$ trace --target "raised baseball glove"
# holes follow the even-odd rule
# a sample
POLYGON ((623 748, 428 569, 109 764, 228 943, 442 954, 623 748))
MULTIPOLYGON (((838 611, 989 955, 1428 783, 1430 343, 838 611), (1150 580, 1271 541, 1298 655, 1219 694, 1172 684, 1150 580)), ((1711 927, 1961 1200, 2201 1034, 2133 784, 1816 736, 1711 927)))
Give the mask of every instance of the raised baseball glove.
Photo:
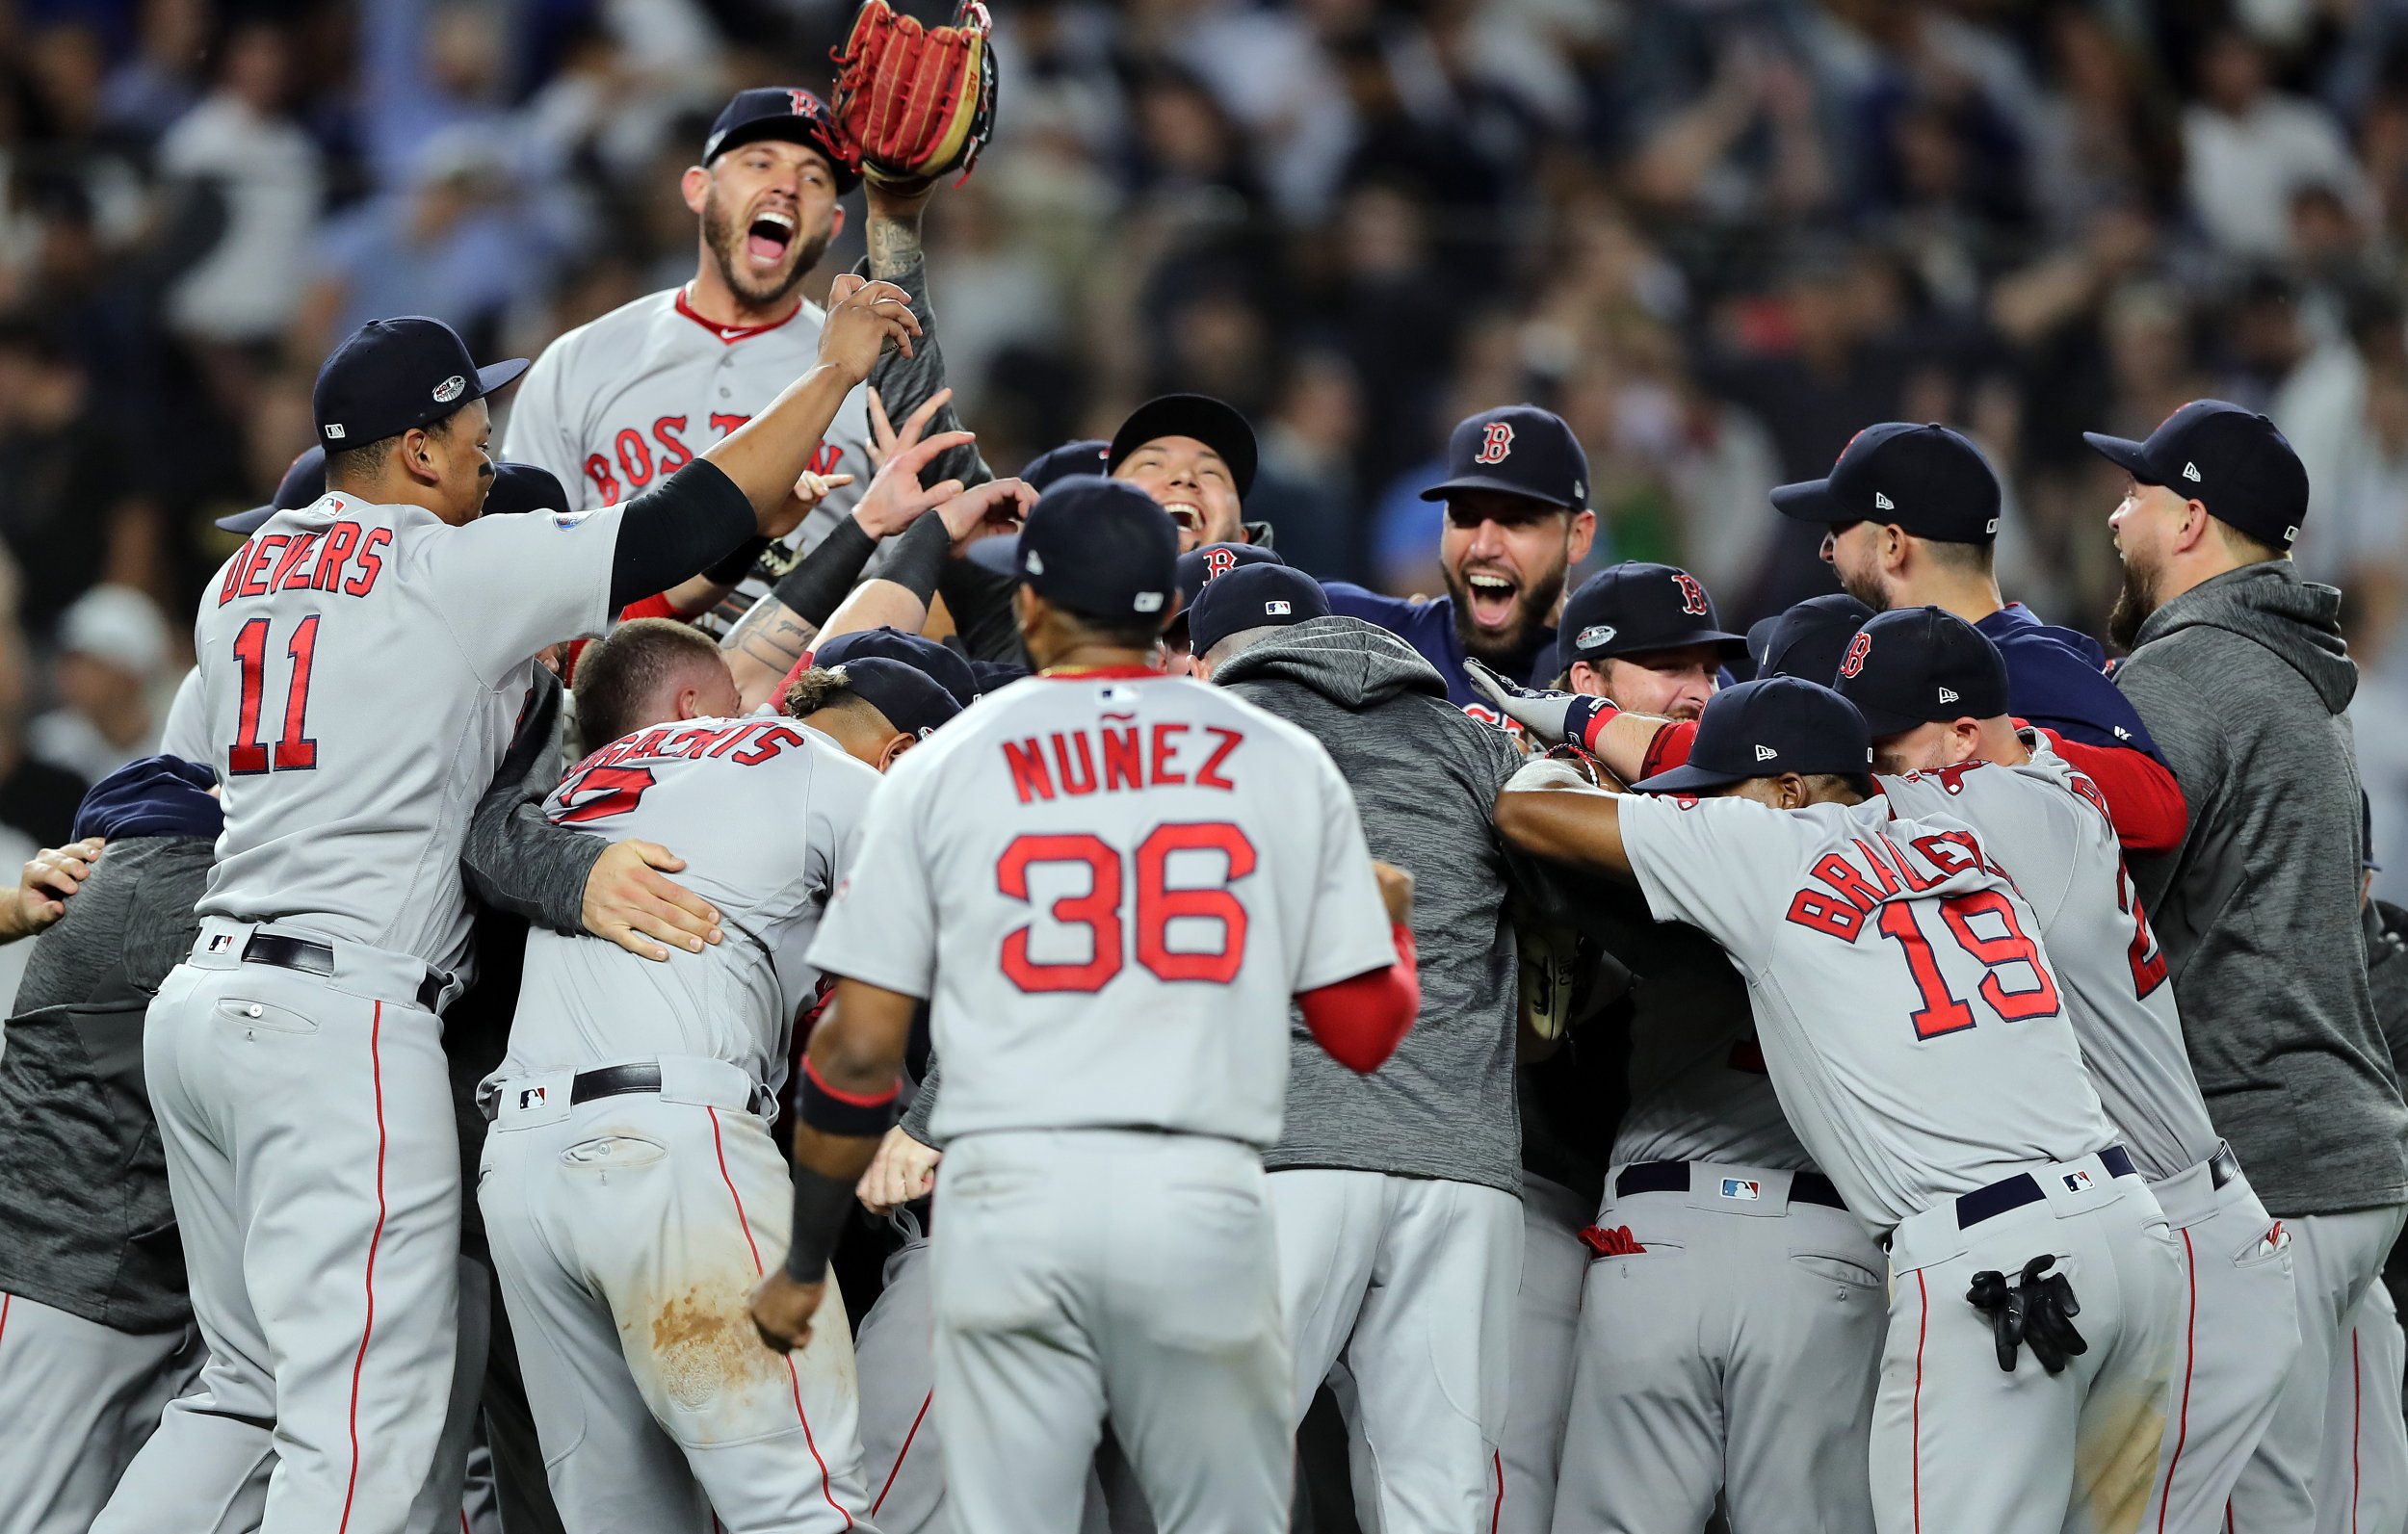
POLYGON ((865 0, 843 48, 832 56, 838 66, 831 106, 835 117, 859 149, 865 176, 888 184, 922 183, 958 168, 966 176, 990 135, 998 87, 989 13, 978 0, 962 0, 952 24, 929 28, 913 16, 896 12, 885 0, 865 0))

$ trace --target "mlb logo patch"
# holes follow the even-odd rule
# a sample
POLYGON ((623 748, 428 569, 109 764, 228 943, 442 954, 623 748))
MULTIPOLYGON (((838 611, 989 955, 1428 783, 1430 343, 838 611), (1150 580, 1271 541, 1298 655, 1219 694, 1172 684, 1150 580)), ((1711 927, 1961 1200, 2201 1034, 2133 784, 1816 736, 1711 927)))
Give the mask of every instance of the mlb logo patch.
POLYGON ((208 945, 207 951, 214 953, 222 951, 231 947, 233 939, 231 934, 221 933, 212 935, 208 945))
POLYGON ((589 517, 593 508, 588 508, 574 511, 554 511, 550 513, 553 524, 557 529, 563 531, 573 531, 589 517))
POLYGON ((547 1088, 540 1086, 521 1090, 518 1095, 518 1107, 523 1111, 535 1106, 544 1105, 548 1102, 547 1088))
POLYGON ((1293 611, 1292 602, 1285 600, 1273 600, 1266 602, 1266 616, 1284 616, 1291 615, 1293 611))
POLYGON ((2087 1191, 2093 1186, 2093 1181, 2086 1171, 2075 1170, 2061 1176, 2061 1180, 2069 1192, 2079 1193, 2087 1191))
POLYGON ((1759 1201, 1762 1195, 1762 1185, 1759 1180, 1725 1177, 1720 1182, 1720 1196, 1726 1199, 1747 1202, 1759 1201))
POLYGON ((1577 647, 1591 648, 1610 642, 1618 631, 1614 625, 1591 625, 1581 630, 1576 637, 1577 647))

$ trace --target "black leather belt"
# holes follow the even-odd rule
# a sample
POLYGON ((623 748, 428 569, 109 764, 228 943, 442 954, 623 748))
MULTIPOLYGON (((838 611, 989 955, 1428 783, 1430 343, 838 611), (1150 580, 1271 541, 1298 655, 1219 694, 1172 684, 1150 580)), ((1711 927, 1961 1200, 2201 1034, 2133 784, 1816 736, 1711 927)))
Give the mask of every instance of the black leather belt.
POLYGON ((661 1069, 657 1063, 641 1063, 600 1068, 580 1073, 573 1078, 570 1099, 572 1105, 619 1095, 659 1092, 664 1084, 661 1069))
MULTIPOLYGON (((1685 1161, 1655 1161, 1627 1165, 1615 1179, 1615 1192, 1618 1198, 1643 1192, 1686 1192, 1690 1189, 1692 1164, 1685 1161)), ((1791 1202, 1845 1209, 1845 1204, 1826 1176, 1813 1172, 1793 1173, 1789 1197, 1791 1202)))
MULTIPOLYGON (((2019 1208, 2043 1200, 2047 1195, 2033 1174, 2018 1174, 1958 1197, 1954 1203, 1960 1230, 2019 1208)), ((2125 1148, 2117 1144, 2099 1152, 2099 1159, 2110 1177, 2134 1176, 2136 1171, 2125 1148)))
POLYGON ((2240 1172, 2237 1157, 2228 1145, 2222 1145, 2209 1162, 2212 1189, 2220 1189, 2238 1179, 2240 1172))
MULTIPOLYGON (((329 978, 335 974, 335 955, 329 944, 255 930, 246 943, 241 954, 242 962, 263 964, 329 978)), ((448 980, 442 974, 430 970, 415 993, 414 1001, 423 1011, 435 1012, 448 980)))

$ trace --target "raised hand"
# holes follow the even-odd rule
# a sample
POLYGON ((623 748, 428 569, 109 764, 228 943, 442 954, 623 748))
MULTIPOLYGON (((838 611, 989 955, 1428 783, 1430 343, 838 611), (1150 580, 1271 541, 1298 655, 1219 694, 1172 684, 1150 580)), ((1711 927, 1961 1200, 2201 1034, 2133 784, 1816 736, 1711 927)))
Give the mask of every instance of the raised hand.
POLYGON ((848 272, 835 277, 820 339, 818 359, 856 382, 866 380, 885 347, 892 344, 906 357, 913 353, 913 341, 923 330, 903 289, 892 283, 869 280, 848 272))

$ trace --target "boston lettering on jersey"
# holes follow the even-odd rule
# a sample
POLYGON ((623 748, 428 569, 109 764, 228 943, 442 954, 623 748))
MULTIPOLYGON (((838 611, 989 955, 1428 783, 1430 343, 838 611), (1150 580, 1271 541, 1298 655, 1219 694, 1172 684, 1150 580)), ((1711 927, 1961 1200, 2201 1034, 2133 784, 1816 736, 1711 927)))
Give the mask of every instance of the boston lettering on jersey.
POLYGON ((364 598, 372 591, 382 570, 381 551, 394 541, 391 528, 376 527, 363 533, 359 524, 342 519, 322 532, 254 534, 225 565, 217 604, 222 607, 238 598, 264 597, 277 591, 312 589, 364 598))
POLYGON ((1167 786, 1191 786, 1231 793, 1238 787, 1222 770, 1245 738, 1242 732, 1217 726, 1165 721, 1140 729, 1136 723, 1114 724, 1115 715, 1107 714, 1097 727, 1000 742, 1003 756, 1021 804, 1053 799, 1058 792, 1069 796, 1167 786))
MULTIPOLYGON (((604 505, 615 505, 628 491, 639 490, 691 463, 696 455, 685 440, 691 417, 681 414, 656 417, 647 431, 632 425, 611 431, 612 454, 589 453, 584 462, 585 474, 604 505)), ((823 441, 813 454, 807 470, 823 476, 834 473, 845 452, 839 444, 823 441)), ((711 412, 707 421, 716 440, 722 440, 750 420, 750 414, 711 412)))

